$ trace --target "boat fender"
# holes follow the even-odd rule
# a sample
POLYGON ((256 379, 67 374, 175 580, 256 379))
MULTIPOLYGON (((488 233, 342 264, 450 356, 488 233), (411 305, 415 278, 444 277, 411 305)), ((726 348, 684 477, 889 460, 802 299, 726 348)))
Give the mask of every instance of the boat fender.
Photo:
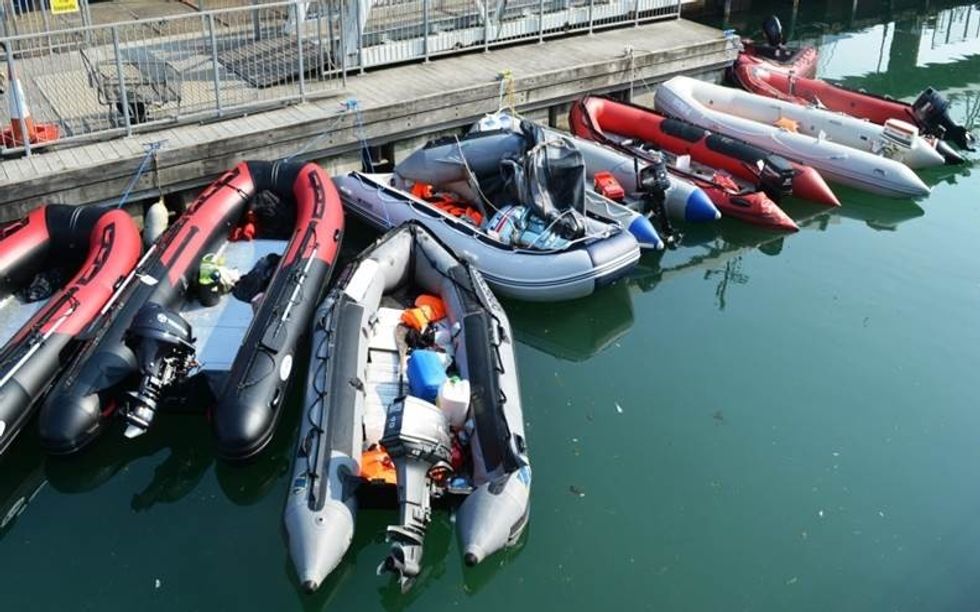
POLYGON ((142 236, 144 246, 148 247, 154 243, 163 233, 167 229, 169 221, 168 216, 168 211, 162 199, 159 199, 148 207, 144 214, 144 220, 142 236))

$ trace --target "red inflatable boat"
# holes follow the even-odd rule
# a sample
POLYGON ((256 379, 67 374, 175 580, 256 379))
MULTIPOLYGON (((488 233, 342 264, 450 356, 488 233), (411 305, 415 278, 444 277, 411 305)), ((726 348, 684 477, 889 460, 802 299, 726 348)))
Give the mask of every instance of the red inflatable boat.
POLYGON ((0 227, 0 298, 3 314, 15 317, 13 310, 31 308, 12 294, 48 266, 71 260, 83 261, 74 276, 49 298, 0 348, 0 453, 4 452, 28 420, 37 401, 78 347, 77 338, 100 317, 101 311, 119 283, 135 266, 141 251, 140 236, 135 224, 125 211, 117 209, 51 205, 38 207, 25 218, 0 227))
MULTIPOLYGON (((921 133, 945 139, 964 149, 970 149, 974 140, 973 135, 962 126, 953 121, 948 114, 949 103, 941 94, 932 88, 924 90, 912 104, 843 87, 816 78, 807 78, 791 73, 772 70, 768 66, 740 57, 732 69, 733 80, 743 89, 761 95, 806 105, 815 105, 883 125, 890 120, 900 120, 917 126, 921 133)), ((949 165, 966 161, 948 146, 938 143, 937 148, 949 165)))
POLYGON ((774 45, 757 43, 747 39, 742 39, 743 48, 736 62, 742 64, 763 66, 775 72, 786 74, 790 73, 804 77, 814 77, 816 73, 818 56, 817 48, 810 46, 792 48, 781 45, 774 45))
POLYGON ((693 158, 679 158, 673 150, 661 147, 646 129, 650 123, 645 115, 649 110, 599 97, 588 96, 572 104, 569 116, 570 131, 577 136, 608 145, 631 156, 651 160, 662 153, 670 171, 691 181, 705 192, 723 215, 758 225, 790 231, 798 231, 798 226, 767 194, 730 176, 721 174, 693 158), (660 148, 659 152, 651 151, 651 145, 660 148))
POLYGON ((746 38, 741 39, 742 49, 737 62, 750 65, 762 65, 773 71, 786 74, 790 73, 805 77, 814 77, 816 73, 818 54, 817 49, 811 46, 795 47, 786 46, 781 23, 777 16, 771 15, 764 20, 761 27, 766 43, 758 43, 746 38))
POLYGON ((572 105, 569 117, 570 129, 578 135, 609 144, 623 138, 637 139, 676 155, 689 155, 693 161, 722 170, 760 187, 772 198, 777 200, 784 195, 792 195, 821 204, 839 207, 839 202, 831 189, 817 171, 810 167, 791 161, 730 137, 711 133, 704 129, 676 119, 667 118, 650 109, 602 97, 586 96, 572 105))

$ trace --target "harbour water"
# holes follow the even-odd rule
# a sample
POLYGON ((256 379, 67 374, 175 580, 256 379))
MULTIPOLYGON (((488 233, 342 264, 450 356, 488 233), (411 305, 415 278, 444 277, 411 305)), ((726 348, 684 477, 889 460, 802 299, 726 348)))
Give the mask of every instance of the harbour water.
MULTIPOLYGON (((560 305, 506 304, 520 342, 517 353, 534 474, 531 524, 518 549, 464 569, 449 516, 437 514, 427 542, 423 574, 408 595, 374 571, 387 549, 382 535, 394 512, 364 511, 348 558, 314 597, 301 594, 288 561, 280 522, 299 403, 262 459, 242 469, 215 460, 206 421, 195 415, 164 415, 150 435, 124 444, 118 430, 70 461, 46 459, 30 427, 0 464, 0 607, 6 610, 446 610, 603 609, 612 605, 629 610, 956 610, 975 608, 980 597, 980 487, 970 475, 980 459, 976 364, 980 358, 980 266, 974 249, 980 238, 980 179, 971 164, 922 173, 934 192, 921 202, 887 200, 840 188, 839 212, 790 201, 786 206, 803 231, 783 238, 727 221, 717 230, 687 231, 683 249, 645 258, 633 277, 588 299, 560 305)), ((980 12, 973 5, 849 12, 802 6, 794 32, 821 46, 820 75, 908 100, 930 84, 950 95, 956 120, 971 121, 980 107, 980 12)), ((731 16, 731 23, 752 31, 773 6, 731 16)), ((371 240, 368 229, 352 227, 345 248, 352 253, 371 240)))

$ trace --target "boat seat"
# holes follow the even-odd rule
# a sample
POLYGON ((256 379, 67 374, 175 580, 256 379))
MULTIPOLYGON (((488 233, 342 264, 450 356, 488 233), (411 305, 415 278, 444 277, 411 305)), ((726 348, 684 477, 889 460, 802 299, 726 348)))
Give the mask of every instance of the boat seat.
POLYGON ((365 441, 368 446, 381 440, 388 407, 402 394, 402 382, 401 377, 402 367, 396 339, 396 332, 400 322, 402 309, 382 307, 376 312, 377 320, 368 344, 368 360, 366 372, 365 389, 366 398, 364 416, 365 441))

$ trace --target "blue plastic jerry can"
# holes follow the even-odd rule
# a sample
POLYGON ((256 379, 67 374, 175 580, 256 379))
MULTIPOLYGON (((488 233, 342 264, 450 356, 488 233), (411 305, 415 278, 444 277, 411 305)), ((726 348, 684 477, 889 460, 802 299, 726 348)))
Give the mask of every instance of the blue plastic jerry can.
POLYGON ((439 389, 447 377, 445 359, 444 355, 436 351, 424 349, 417 349, 410 354, 407 366, 407 373, 409 389, 411 395, 435 404, 439 389))

